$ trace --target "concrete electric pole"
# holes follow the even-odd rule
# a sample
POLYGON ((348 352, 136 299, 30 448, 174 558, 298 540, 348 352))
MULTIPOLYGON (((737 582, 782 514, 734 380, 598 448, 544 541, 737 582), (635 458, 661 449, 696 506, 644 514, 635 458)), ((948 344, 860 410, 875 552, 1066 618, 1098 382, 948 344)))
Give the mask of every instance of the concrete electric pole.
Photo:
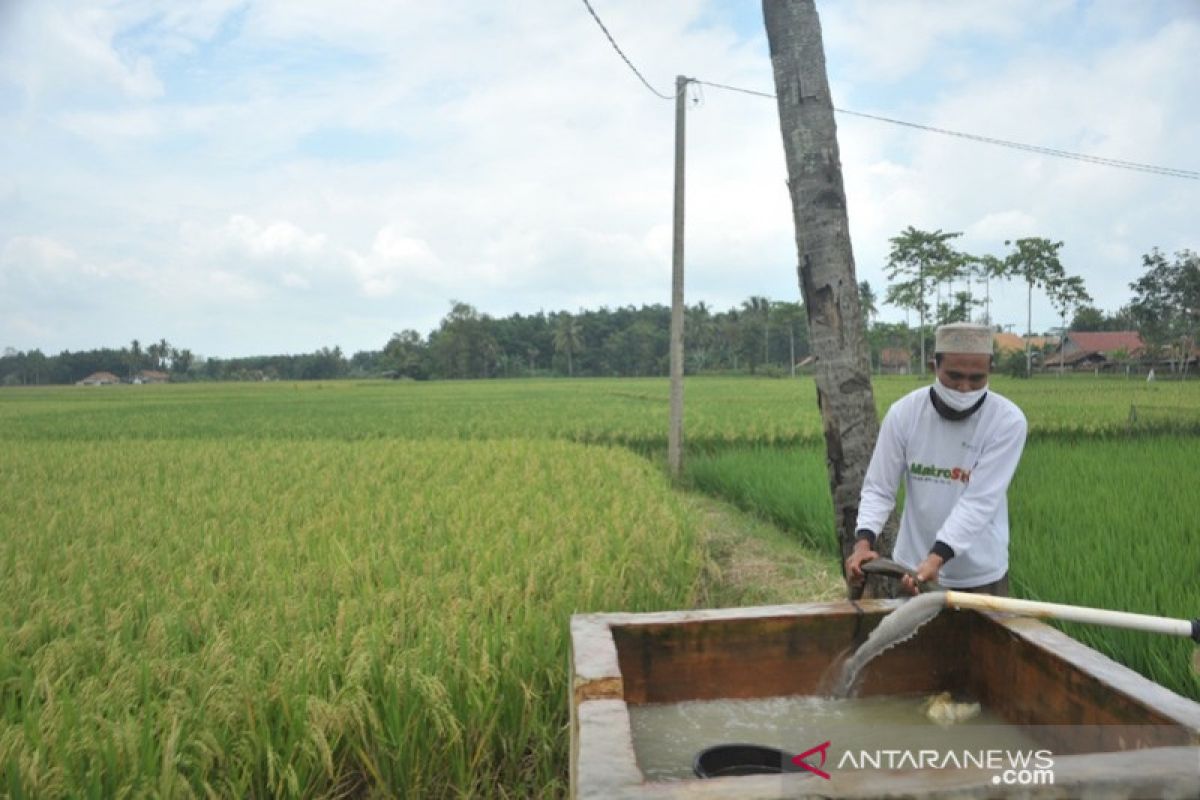
POLYGON ((684 251, 685 146, 686 89, 690 79, 678 75, 676 79, 675 138, 675 164, 672 273, 672 298, 670 336, 670 415, 668 445, 668 468, 672 479, 679 479, 682 473, 683 452, 683 371, 684 295, 683 291, 684 251))

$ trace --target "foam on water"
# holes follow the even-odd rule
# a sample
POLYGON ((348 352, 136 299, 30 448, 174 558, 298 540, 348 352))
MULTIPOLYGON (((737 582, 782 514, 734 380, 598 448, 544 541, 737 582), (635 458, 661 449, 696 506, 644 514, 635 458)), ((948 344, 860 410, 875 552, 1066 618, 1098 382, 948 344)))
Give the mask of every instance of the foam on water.
POLYGON ((798 754, 827 740, 833 743, 828 768, 838 767, 845 751, 883 750, 899 748, 949 750, 1031 747, 1031 739, 1018 728, 1009 725, 987 708, 971 720, 945 728, 927 718, 925 696, 881 696, 847 699, 812 696, 793 696, 740 700, 689 701, 680 703, 637 705, 629 707, 635 753, 639 766, 649 781, 691 780, 693 759, 700 750, 717 744, 746 743, 778 748, 789 754, 798 754))

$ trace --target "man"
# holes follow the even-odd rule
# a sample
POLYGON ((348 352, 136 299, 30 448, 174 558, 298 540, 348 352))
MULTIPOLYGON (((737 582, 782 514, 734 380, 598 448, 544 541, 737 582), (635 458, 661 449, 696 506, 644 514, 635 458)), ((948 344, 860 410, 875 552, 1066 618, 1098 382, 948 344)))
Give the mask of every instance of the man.
POLYGON ((847 579, 856 586, 864 580, 862 564, 878 557, 872 546, 893 509, 901 477, 905 477, 905 505, 893 559, 916 572, 916 581, 906 575, 902 580, 905 592, 916 594, 921 583, 934 580, 950 589, 1008 595, 1008 531, 1007 490, 1022 453, 1027 431, 1026 419, 1016 404, 988 390, 993 344, 992 330, 986 326, 960 323, 940 326, 936 332, 934 385, 910 393, 893 404, 885 415, 862 489, 857 524, 858 540, 846 563, 847 579))

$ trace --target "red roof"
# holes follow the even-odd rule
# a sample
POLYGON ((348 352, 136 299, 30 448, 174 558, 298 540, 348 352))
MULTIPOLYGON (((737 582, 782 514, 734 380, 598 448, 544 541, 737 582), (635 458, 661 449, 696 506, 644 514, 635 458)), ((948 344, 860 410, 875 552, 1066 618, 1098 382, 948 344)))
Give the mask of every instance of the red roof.
MULTIPOLYGON (((1026 337, 1008 332, 994 333, 994 348, 997 353, 1019 351, 1025 351, 1026 337)), ((1057 337, 1049 336, 1045 337, 1037 336, 1031 336, 1029 340, 1030 347, 1034 349, 1040 349, 1047 345, 1058 345, 1057 337)))
POLYGON ((100 382, 115 383, 120 383, 120 378, 110 372, 104 371, 99 371, 91 374, 76 383, 96 383, 100 382))
POLYGON ((1138 332, 1134 331, 1121 331, 1117 332, 1070 332, 1066 335, 1082 350, 1092 352, 1111 353, 1123 349, 1127 354, 1132 355, 1142 350, 1144 344, 1138 332))

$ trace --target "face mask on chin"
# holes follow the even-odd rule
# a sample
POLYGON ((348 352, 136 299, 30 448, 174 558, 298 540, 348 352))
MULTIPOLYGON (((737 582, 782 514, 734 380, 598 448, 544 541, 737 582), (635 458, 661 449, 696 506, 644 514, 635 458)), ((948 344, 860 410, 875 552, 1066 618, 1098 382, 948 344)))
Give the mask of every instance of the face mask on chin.
POLYGON ((940 401, 950 408, 956 411, 964 411, 971 408, 983 398, 989 388, 986 384, 979 390, 967 392, 961 392, 950 388, 942 384, 940 380, 935 379, 933 388, 940 401))

